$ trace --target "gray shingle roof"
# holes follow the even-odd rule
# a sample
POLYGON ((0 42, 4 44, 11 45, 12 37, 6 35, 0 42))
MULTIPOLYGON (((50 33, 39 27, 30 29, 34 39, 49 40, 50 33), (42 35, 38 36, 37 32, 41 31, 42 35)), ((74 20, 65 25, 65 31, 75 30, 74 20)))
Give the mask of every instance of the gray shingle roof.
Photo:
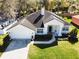
MULTIPOLYGON (((35 12, 29 15, 24 17, 25 18, 21 18, 23 19, 17 22, 19 23, 15 25, 15 26, 19 24, 20 24, 33 30, 37 29, 35 28, 40 28, 43 22, 45 24, 46 23, 54 19, 55 19, 65 24, 69 25, 70 24, 65 21, 63 21, 65 20, 55 14, 51 12, 47 11, 45 11, 45 14, 38 22, 34 23, 34 22, 40 14, 40 11, 37 12, 35 12)), ((13 27, 14 27, 14 26, 13 25, 13 27)))
POLYGON ((45 11, 45 15, 36 23, 33 22, 36 20, 36 17, 37 19, 40 14, 40 11, 39 11, 37 12, 36 12, 32 14, 27 17, 27 20, 33 24, 34 26, 38 28, 41 27, 42 22, 45 24, 46 23, 54 19, 55 19, 65 24, 69 25, 69 22, 68 24, 65 20, 64 22, 64 19, 51 12, 47 11, 45 11))
POLYGON ((26 19, 22 19, 24 20, 21 20, 21 22, 18 23, 20 24, 33 30, 35 30, 35 26, 26 19))
POLYGON ((8 30, 14 27, 18 25, 22 25, 31 29, 35 31, 35 26, 26 19, 22 18, 24 19, 20 20, 9 28, 9 29, 6 30, 8 30))

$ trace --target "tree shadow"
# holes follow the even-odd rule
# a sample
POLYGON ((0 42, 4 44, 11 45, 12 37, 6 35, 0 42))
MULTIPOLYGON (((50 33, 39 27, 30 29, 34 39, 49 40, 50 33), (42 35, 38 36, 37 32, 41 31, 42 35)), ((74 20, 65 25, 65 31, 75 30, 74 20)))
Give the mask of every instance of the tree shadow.
POLYGON ((57 40, 52 43, 50 44, 33 44, 36 46, 42 49, 48 48, 53 46, 57 46, 58 44, 57 40))

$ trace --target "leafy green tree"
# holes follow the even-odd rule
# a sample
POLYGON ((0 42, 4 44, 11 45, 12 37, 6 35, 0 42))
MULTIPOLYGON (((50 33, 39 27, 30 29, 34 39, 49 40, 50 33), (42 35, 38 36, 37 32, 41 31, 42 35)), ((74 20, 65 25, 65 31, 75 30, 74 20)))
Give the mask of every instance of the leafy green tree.
POLYGON ((73 29, 69 34, 69 38, 68 38, 71 43, 74 43, 78 41, 78 40, 77 36, 78 32, 77 28, 73 29))

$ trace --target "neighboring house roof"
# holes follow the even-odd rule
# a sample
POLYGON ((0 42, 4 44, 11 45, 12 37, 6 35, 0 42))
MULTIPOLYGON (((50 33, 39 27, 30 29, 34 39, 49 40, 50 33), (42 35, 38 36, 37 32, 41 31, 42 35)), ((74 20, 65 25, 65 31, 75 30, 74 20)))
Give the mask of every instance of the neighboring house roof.
POLYGON ((67 25, 71 25, 65 21, 63 21, 65 20, 55 14, 51 12, 47 11, 45 11, 45 15, 40 15, 41 13, 41 11, 37 11, 39 12, 35 12, 29 15, 24 17, 22 20, 20 20, 14 25, 10 28, 8 29, 10 29, 15 26, 19 24, 20 24, 33 30, 35 30, 37 28, 44 27, 44 24, 50 21, 55 19, 58 20, 58 21, 63 23, 67 25))
POLYGON ((73 15, 75 16, 71 16, 74 18, 79 19, 79 15, 73 15))
POLYGON ((74 15, 76 16, 72 16, 72 24, 78 28, 79 28, 79 15, 74 15))

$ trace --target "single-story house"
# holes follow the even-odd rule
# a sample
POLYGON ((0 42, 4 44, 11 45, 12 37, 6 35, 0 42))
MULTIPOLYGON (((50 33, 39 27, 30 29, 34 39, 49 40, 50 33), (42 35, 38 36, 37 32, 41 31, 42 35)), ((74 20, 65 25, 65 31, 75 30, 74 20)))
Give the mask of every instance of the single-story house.
POLYGON ((79 28, 79 15, 74 15, 76 16, 72 16, 72 24, 78 28, 79 28))
POLYGON ((36 12, 33 13, 27 16, 23 17, 23 19, 19 20, 18 21, 18 22, 14 24, 14 25, 7 29, 8 32, 12 40, 13 39, 32 39, 36 36, 34 35, 44 35, 49 33, 50 32, 51 32, 53 36, 55 32, 57 35, 58 36, 62 36, 62 34, 65 34, 69 32, 69 28, 70 24, 69 24, 65 21, 63 20, 65 19, 63 19, 59 16, 49 11, 46 11, 43 7, 40 11, 36 12))

